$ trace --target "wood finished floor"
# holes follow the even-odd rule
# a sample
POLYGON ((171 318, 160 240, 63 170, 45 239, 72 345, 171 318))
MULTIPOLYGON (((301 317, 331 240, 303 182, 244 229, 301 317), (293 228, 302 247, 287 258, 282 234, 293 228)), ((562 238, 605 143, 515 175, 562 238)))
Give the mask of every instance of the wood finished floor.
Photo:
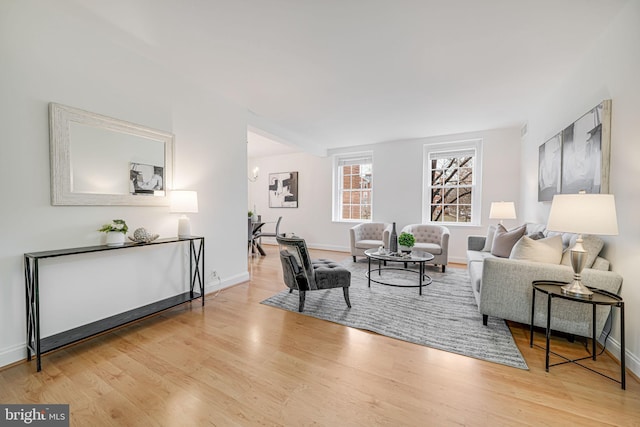
MULTIPOLYGON (((267 257, 249 257, 251 281, 208 296, 204 309, 199 303, 183 306, 43 357, 43 372, 35 372, 35 362, 19 364, 0 370, 0 403, 69 403, 72 426, 310 426, 489 426, 542 425, 567 426, 640 425, 640 383, 628 374, 626 392, 614 382, 573 365, 554 366, 548 374, 544 369, 544 350, 528 347, 528 330, 520 324, 510 324, 515 339, 530 368, 525 371, 428 348, 262 305, 260 301, 285 288, 275 246, 266 246, 267 257)), ((605 353, 593 366, 618 379, 620 365, 605 353)), ((584 345, 554 337, 553 348, 568 355, 584 352, 584 345)), ((312 256, 342 260, 349 256, 344 253, 312 250, 312 256)), ((543 334, 536 334, 537 341, 542 342, 543 334)))

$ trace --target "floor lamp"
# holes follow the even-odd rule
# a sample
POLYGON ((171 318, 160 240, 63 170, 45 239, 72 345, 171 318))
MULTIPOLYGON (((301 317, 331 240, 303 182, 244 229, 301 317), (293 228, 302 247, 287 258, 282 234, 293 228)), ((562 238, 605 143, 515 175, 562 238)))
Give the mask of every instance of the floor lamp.
POLYGON ((571 250, 571 263, 574 273, 573 282, 562 287, 562 292, 568 295, 586 298, 592 298, 593 293, 581 282, 581 273, 586 263, 587 253, 583 246, 582 234, 603 235, 618 235, 618 229, 614 196, 609 194, 589 194, 582 193, 578 194, 554 195, 547 225, 547 230, 552 231, 576 233, 578 237, 574 246, 571 250))

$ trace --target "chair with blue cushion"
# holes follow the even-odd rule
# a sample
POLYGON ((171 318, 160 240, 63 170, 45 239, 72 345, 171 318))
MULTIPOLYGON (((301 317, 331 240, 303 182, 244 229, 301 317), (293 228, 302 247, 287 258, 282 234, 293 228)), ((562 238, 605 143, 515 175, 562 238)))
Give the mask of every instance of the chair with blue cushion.
POLYGON ((290 288, 290 294, 296 289, 299 293, 299 312, 303 311, 307 291, 337 288, 342 288, 345 301, 348 307, 351 307, 348 290, 350 285, 351 274, 349 270, 330 260, 325 259, 311 260, 308 251, 305 240, 298 237, 286 237, 278 235, 276 239, 280 247, 280 256, 285 284, 290 288))

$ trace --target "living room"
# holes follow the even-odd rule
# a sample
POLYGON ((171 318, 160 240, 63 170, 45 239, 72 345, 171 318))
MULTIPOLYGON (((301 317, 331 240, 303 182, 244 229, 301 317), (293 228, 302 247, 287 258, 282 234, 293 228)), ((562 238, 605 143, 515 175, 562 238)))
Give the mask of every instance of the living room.
MULTIPOLYGON (((282 230, 304 236, 312 248, 347 251, 350 223, 332 222, 333 155, 357 151, 373 151, 375 182, 373 205, 374 219, 403 225, 422 222, 422 166, 424 145, 480 138, 483 142, 481 221, 479 226, 451 227, 450 261, 465 262, 466 236, 486 232, 491 201, 515 201, 518 219, 504 222, 508 229, 528 221, 546 223, 551 203, 537 201, 538 146, 606 98, 612 100, 610 193, 615 195, 620 235, 606 237, 606 257, 624 280, 621 293, 626 305, 627 370, 640 376, 640 290, 633 282, 635 267, 640 256, 640 232, 633 214, 638 211, 640 185, 636 179, 640 129, 640 55, 636 52, 640 41, 640 5, 634 1, 610 1, 601 26, 586 46, 580 46, 579 60, 570 64, 546 64, 550 75, 557 69, 562 81, 549 78, 545 99, 533 101, 522 123, 487 128, 479 125, 469 129, 467 122, 478 120, 472 112, 460 118, 460 127, 446 132, 399 136, 382 142, 322 149, 247 110, 224 86, 229 74, 213 69, 191 69, 181 62, 181 47, 176 45, 173 56, 160 65, 154 43, 172 43, 168 36, 144 25, 145 8, 105 10, 94 4, 84 6, 77 2, 9 1, 0 3, 0 50, 3 60, 1 107, 4 135, 0 157, 4 202, 0 208, 5 225, 0 245, 0 274, 3 284, 0 300, 0 367, 25 364, 25 303, 23 253, 100 244, 99 226, 116 218, 125 218, 131 229, 142 227, 164 236, 175 236, 178 216, 161 207, 113 206, 51 206, 48 103, 55 102, 168 131, 175 135, 173 188, 198 190, 199 213, 190 214, 192 233, 207 237, 205 278, 207 294, 249 281, 245 239, 247 202, 268 220, 283 214, 282 230), (265 182, 270 172, 299 172, 299 200, 298 209, 269 209, 265 182), (259 128, 301 148, 299 153, 247 160, 247 128, 259 128), (255 165, 261 170, 257 182, 251 183, 246 178, 255 165), (219 81, 215 90, 202 84, 213 76, 219 81), (8 185, 20 176, 21 186, 8 185)), ((99 315, 141 304, 151 295, 137 286, 141 277, 180 276, 167 268, 165 259, 180 260, 184 254, 173 247, 155 250, 152 261, 146 252, 124 256, 86 257, 80 262, 51 261, 42 272, 41 300, 48 303, 43 309, 43 335, 90 321, 99 315)), ((607 350, 615 357, 621 334, 615 321, 607 350)), ((194 37, 192 50, 205 52, 209 46, 194 37)), ((223 58, 231 62, 243 63, 242 52, 223 58)), ((523 87, 539 83, 508 75, 523 87)), ((487 109, 504 109, 488 96, 487 109)), ((554 14, 555 2, 547 2, 548 14, 554 14)), ((51 402, 47 393, 33 401, 51 402)), ((613 382, 605 394, 619 392, 613 382)), ((283 87, 269 88, 275 98, 283 87)), ((630 384, 628 392, 638 392, 638 385, 630 384)), ((161 23, 171 29, 176 24, 170 21, 161 23)))

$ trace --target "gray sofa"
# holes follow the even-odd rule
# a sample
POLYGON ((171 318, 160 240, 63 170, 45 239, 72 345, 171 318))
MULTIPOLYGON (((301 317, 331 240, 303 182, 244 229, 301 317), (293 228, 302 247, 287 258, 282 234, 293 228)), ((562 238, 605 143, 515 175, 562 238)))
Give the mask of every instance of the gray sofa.
MULTIPOLYGON (((573 277, 573 269, 569 266, 496 257, 489 252, 484 251, 486 236, 469 236, 467 254, 468 270, 473 291, 485 324, 489 315, 525 324, 530 325, 532 292, 532 281, 537 280, 548 280, 570 282, 573 277)), ((553 330, 591 338, 591 325, 592 307, 587 304, 577 304, 567 300, 555 299, 552 309, 551 326, 553 330)), ((619 274, 609 271, 609 262, 598 256, 591 267, 583 270, 582 281, 588 286, 606 290, 618 294, 622 284, 622 278, 619 274)), ((534 325, 546 328, 547 296, 537 292, 535 308, 534 325)), ((598 306, 597 310, 596 333, 599 338, 610 310, 608 306, 598 306)), ((545 237, 555 234, 545 231, 544 225, 529 223, 525 235, 532 235, 538 233, 545 237)), ((562 238, 565 249, 569 246, 572 235, 563 233, 562 238)))

